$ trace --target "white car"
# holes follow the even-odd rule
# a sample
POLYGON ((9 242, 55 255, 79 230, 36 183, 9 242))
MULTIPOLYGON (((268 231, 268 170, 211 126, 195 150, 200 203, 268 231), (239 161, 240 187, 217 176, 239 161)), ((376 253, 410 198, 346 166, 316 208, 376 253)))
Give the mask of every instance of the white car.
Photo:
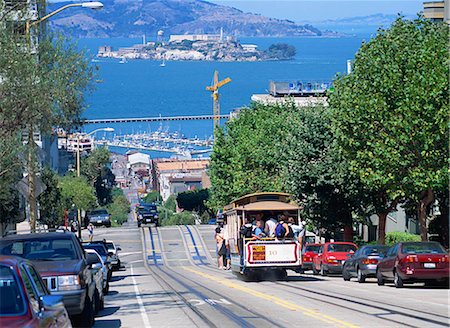
POLYGON ((109 290, 108 273, 108 269, 103 260, 101 256, 93 249, 85 249, 85 252, 88 253, 93 254, 97 256, 99 260, 99 262, 93 265, 92 268, 95 269, 99 269, 102 271, 103 279, 103 294, 107 294, 109 290), (101 264, 101 266, 99 265, 96 264, 101 264))

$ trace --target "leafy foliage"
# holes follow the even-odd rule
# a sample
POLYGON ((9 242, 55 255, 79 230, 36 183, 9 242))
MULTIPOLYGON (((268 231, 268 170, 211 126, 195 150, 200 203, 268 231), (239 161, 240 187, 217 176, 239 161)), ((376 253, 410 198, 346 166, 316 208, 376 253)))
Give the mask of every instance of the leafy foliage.
POLYGON ((81 176, 81 177, 66 176, 61 178, 59 185, 61 192, 61 196, 63 200, 63 203, 66 209, 71 208, 73 203, 76 208, 84 210, 89 210, 97 206, 94 189, 87 181, 85 177, 81 176))
POLYGON ((121 189, 115 188, 112 193, 112 202, 108 206, 108 210, 112 217, 112 221, 120 225, 121 225, 128 220, 128 214, 130 211, 130 204, 126 197, 121 189))
MULTIPOLYGON (((398 200, 407 198, 417 200, 421 205, 422 209, 431 203, 433 190, 441 189, 448 185, 448 131, 449 79, 448 70, 449 62, 448 25, 421 19, 410 21, 399 18, 388 30, 379 30, 376 37, 362 46, 356 55, 353 71, 350 75, 339 77, 335 83, 335 91, 330 97, 330 104, 334 111, 333 123, 338 141, 353 171, 368 188, 379 191, 383 201, 377 212, 387 212, 398 200)), ((422 229, 422 238, 426 240, 425 209, 418 214, 422 229)))
POLYGON ((176 200, 179 208, 189 211, 195 211, 200 215, 204 213, 207 209, 205 203, 209 198, 209 193, 208 189, 199 189, 201 190, 188 191, 177 194, 176 200))
POLYGON ((293 58, 296 54, 296 49, 294 46, 284 43, 278 43, 276 44, 272 44, 268 49, 266 52, 267 54, 270 58, 283 59, 289 59, 293 58))
POLYGON ((405 232, 389 232, 387 233, 386 234, 386 244, 389 245, 393 245, 400 242, 409 242, 407 241, 417 242, 421 240, 420 236, 413 234, 405 232))
POLYGON ((146 197, 144 197, 143 201, 146 203, 155 203, 161 200, 162 199, 159 193, 160 192, 154 191, 147 194, 146 197))
POLYGON ((46 188, 44 192, 38 197, 38 200, 40 205, 41 221, 46 224, 50 227, 55 227, 62 223, 62 215, 63 211, 62 206, 62 200, 61 191, 58 185, 59 183, 58 175, 49 168, 44 168, 41 175, 41 181, 45 184, 46 188))

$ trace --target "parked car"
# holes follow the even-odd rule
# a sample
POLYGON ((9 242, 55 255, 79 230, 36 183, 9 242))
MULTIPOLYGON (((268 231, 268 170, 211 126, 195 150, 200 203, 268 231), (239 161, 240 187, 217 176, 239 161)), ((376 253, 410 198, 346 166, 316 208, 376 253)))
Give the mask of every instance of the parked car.
POLYGON ((119 255, 119 251, 121 251, 121 248, 117 246, 116 246, 114 242, 110 240, 104 240, 105 245, 107 249, 107 251, 112 253, 112 267, 113 271, 119 270, 121 266, 121 263, 119 255))
POLYGON ((86 249, 87 258, 93 263, 91 267, 92 275, 96 285, 96 290, 94 294, 94 301, 95 313, 97 314, 99 311, 104 309, 104 296, 107 292, 107 290, 105 291, 107 275, 106 274, 106 270, 104 270, 104 266, 103 262, 101 258, 95 250, 90 249, 86 249))
POLYGON ((106 209, 101 209, 97 210, 93 210, 87 214, 88 223, 92 223, 95 226, 99 226, 103 225, 107 227, 111 227, 111 216, 107 211, 106 209))
POLYGON ((449 255, 439 243, 435 242, 404 242, 397 244, 389 249, 385 257, 378 264, 376 273, 378 285, 383 285, 388 281, 393 281, 397 288, 401 288, 406 283, 424 282, 428 285, 436 285, 440 284, 448 286, 449 282, 449 255))
POLYGON ((92 278, 92 274, 90 269, 92 262, 87 261, 85 253, 77 237, 72 233, 63 229, 62 232, 51 232, 8 235, 0 240, 0 255, 18 256, 30 260, 33 264, 43 279, 44 283, 52 295, 62 296, 64 304, 68 313, 77 324, 84 327, 90 327, 94 322, 94 307, 93 303, 95 288, 95 283, 92 278))
POLYGON ((312 270, 313 266, 313 260, 317 255, 321 246, 321 244, 317 244, 313 243, 315 244, 306 244, 303 250, 302 255, 302 268, 304 271, 308 270, 312 270))
POLYGON ((388 250, 390 246, 378 245, 366 245, 357 250, 353 255, 350 255, 343 265, 342 275, 345 281, 349 281, 352 277, 356 277, 359 283, 364 283, 367 277, 376 277, 376 270, 378 262, 384 257, 388 250))
POLYGON ((44 283, 41 277, 31 262, 25 260, 17 257, 5 256, 0 256, 0 327, 4 328, 15 327, 71 327, 71 323, 67 312, 64 306, 61 296, 51 295, 44 283))
POLYGON ((137 208, 137 224, 139 228, 143 224, 149 224, 153 223, 157 226, 159 226, 159 217, 157 209, 157 206, 154 204, 141 203, 137 208))
POLYGON ((103 262, 106 267, 107 271, 107 282, 111 281, 112 274, 111 253, 108 253, 107 249, 103 243, 96 243, 84 242, 83 244, 83 248, 86 249, 92 249, 96 251, 100 256, 102 258, 103 262))
POLYGON ((313 274, 318 274, 319 273, 324 276, 328 273, 342 273, 342 268, 343 263, 347 260, 349 254, 353 254, 358 248, 356 244, 348 242, 327 242, 321 246, 317 255, 313 260, 313 274))

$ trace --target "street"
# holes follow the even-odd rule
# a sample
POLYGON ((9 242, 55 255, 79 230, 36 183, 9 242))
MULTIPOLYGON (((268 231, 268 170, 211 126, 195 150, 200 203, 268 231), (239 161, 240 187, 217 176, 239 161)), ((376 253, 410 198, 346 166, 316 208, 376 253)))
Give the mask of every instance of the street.
POLYGON ((228 271, 218 270, 215 264, 214 226, 179 226, 156 228, 152 226, 139 229, 131 224, 127 227, 115 228, 99 228, 95 230, 95 239, 105 238, 115 241, 122 249, 120 255, 124 268, 113 274, 110 291, 105 300, 105 308, 96 318, 96 327, 264 327, 300 325, 306 327, 446 327, 449 323, 448 302, 449 290, 425 287, 421 284, 410 285, 398 290, 391 284, 379 287, 374 279, 368 279, 368 283, 360 284, 355 281, 345 282, 341 276, 318 277, 311 274, 298 274, 290 271, 288 281, 245 282, 228 271))

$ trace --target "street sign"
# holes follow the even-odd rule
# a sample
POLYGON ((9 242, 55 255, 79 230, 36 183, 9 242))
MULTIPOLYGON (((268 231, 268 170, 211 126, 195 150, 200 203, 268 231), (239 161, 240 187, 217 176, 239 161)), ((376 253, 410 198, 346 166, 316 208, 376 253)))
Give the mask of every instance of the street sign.
MULTIPOLYGON (((28 176, 24 176, 16 185, 16 189, 28 200, 29 200, 29 193, 30 193, 28 181, 28 176)), ((47 188, 46 186, 39 177, 35 177, 35 197, 37 197, 43 193, 46 189, 47 188)))

